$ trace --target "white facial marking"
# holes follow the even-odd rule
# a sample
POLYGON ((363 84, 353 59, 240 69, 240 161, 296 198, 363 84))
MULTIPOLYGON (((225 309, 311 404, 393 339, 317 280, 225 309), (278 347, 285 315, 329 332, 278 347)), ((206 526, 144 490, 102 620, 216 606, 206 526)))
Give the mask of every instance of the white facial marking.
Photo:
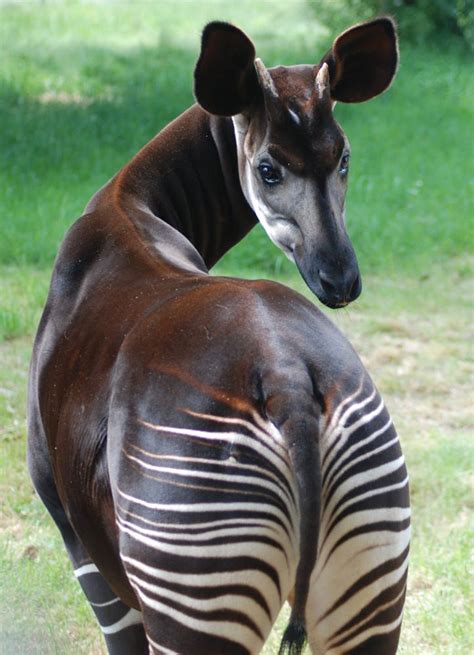
POLYGON ((249 167, 245 168, 245 187, 244 191, 251 206, 272 242, 283 251, 290 261, 295 262, 293 252, 296 245, 296 228, 290 223, 284 217, 274 213, 263 201, 256 192, 253 185, 253 177, 249 167))
POLYGON ((288 109, 289 113, 293 121, 298 125, 302 124, 301 123, 301 120, 297 113, 295 112, 291 109, 288 109))
POLYGON ((258 191, 250 163, 248 162, 244 153, 244 143, 246 131, 242 129, 242 123, 238 116, 232 117, 239 160, 241 182, 243 193, 272 242, 279 247, 294 264, 293 250, 302 238, 298 227, 288 220, 289 217, 278 214, 267 205, 258 191))

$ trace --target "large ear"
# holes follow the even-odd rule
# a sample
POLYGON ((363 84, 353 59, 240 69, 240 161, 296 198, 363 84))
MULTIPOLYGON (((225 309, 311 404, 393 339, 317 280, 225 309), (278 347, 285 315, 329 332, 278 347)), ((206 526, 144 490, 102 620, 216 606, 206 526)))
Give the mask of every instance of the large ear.
POLYGON ((254 63, 255 59, 255 49, 253 44, 243 32, 229 23, 221 22, 211 22, 205 28, 202 36, 201 53, 194 72, 195 85, 194 90, 197 101, 205 110, 213 114, 225 116, 231 116, 241 113, 251 106, 261 94, 254 63))
POLYGON ((389 87, 396 73, 398 62, 398 46, 395 22, 390 17, 381 17, 372 21, 353 26, 336 38, 331 49, 320 62, 328 64, 332 99, 349 103, 365 101, 380 94, 389 87))

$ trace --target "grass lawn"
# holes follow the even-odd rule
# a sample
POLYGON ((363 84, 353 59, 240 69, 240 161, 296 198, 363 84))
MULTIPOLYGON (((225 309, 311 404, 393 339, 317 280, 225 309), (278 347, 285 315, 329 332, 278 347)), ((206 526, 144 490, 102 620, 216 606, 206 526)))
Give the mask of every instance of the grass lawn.
MULTIPOLYGON (((25 409, 27 370, 33 335, 47 290, 52 262, 61 237, 95 190, 120 168, 156 131, 191 103, 192 70, 203 24, 213 18, 230 19, 248 31, 267 65, 317 60, 334 36, 305 0, 242 0, 233 4, 220 0, 117 3, 41 2, 8 3, 0 0, 0 42, 3 46, 0 85, 0 377, 0 655, 94 655, 105 652, 97 626, 73 576, 58 533, 32 489, 25 467, 25 409)), ((411 479, 413 511, 413 542, 408 594, 400 654, 407 655, 469 655, 474 652, 472 587, 468 568, 473 544, 473 356, 472 341, 473 261, 472 186, 474 161, 469 146, 473 99, 472 59, 455 41, 419 47, 401 44, 402 63, 398 77, 389 93, 363 106, 336 106, 337 116, 351 140, 353 154, 348 200, 348 223, 363 271, 364 291, 361 299, 347 310, 329 313, 358 350, 384 396, 402 440, 411 479)), ((222 274, 273 277, 307 293, 292 267, 258 229, 223 259, 217 270, 222 274)), ((274 655, 286 620, 282 616, 263 653, 274 655)))

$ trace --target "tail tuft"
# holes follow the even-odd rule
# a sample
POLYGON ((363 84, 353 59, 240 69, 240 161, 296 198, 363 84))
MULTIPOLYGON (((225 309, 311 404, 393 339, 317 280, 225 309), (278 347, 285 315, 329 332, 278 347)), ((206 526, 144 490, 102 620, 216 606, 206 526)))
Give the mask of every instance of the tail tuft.
POLYGON ((301 655, 306 644, 307 636, 305 625, 302 621, 296 620, 291 620, 284 633, 278 655, 301 655))

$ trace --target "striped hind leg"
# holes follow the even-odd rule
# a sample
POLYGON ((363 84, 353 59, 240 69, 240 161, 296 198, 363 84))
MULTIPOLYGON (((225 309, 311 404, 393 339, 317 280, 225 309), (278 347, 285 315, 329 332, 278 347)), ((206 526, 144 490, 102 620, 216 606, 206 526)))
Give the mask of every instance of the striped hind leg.
POLYGON ((109 655, 148 655, 149 651, 148 642, 144 631, 141 612, 124 604, 113 592, 95 565, 87 558, 81 560, 80 564, 76 563, 74 572, 95 614, 105 639, 109 655))
POLYGON ((38 460, 30 463, 30 472, 37 491, 60 531, 73 566, 75 575, 94 612, 103 634, 110 655, 149 655, 149 647, 143 625, 141 613, 123 603, 114 593, 91 559, 72 527, 64 511, 51 476, 48 475, 49 465, 45 467, 44 459, 38 467, 38 460))
POLYGON ((382 399, 373 386, 367 386, 341 402, 334 412, 322 434, 322 511, 318 558, 311 577, 307 616, 308 636, 313 655, 395 655, 398 647, 406 587, 410 533, 410 515, 408 477, 398 438, 382 399))

